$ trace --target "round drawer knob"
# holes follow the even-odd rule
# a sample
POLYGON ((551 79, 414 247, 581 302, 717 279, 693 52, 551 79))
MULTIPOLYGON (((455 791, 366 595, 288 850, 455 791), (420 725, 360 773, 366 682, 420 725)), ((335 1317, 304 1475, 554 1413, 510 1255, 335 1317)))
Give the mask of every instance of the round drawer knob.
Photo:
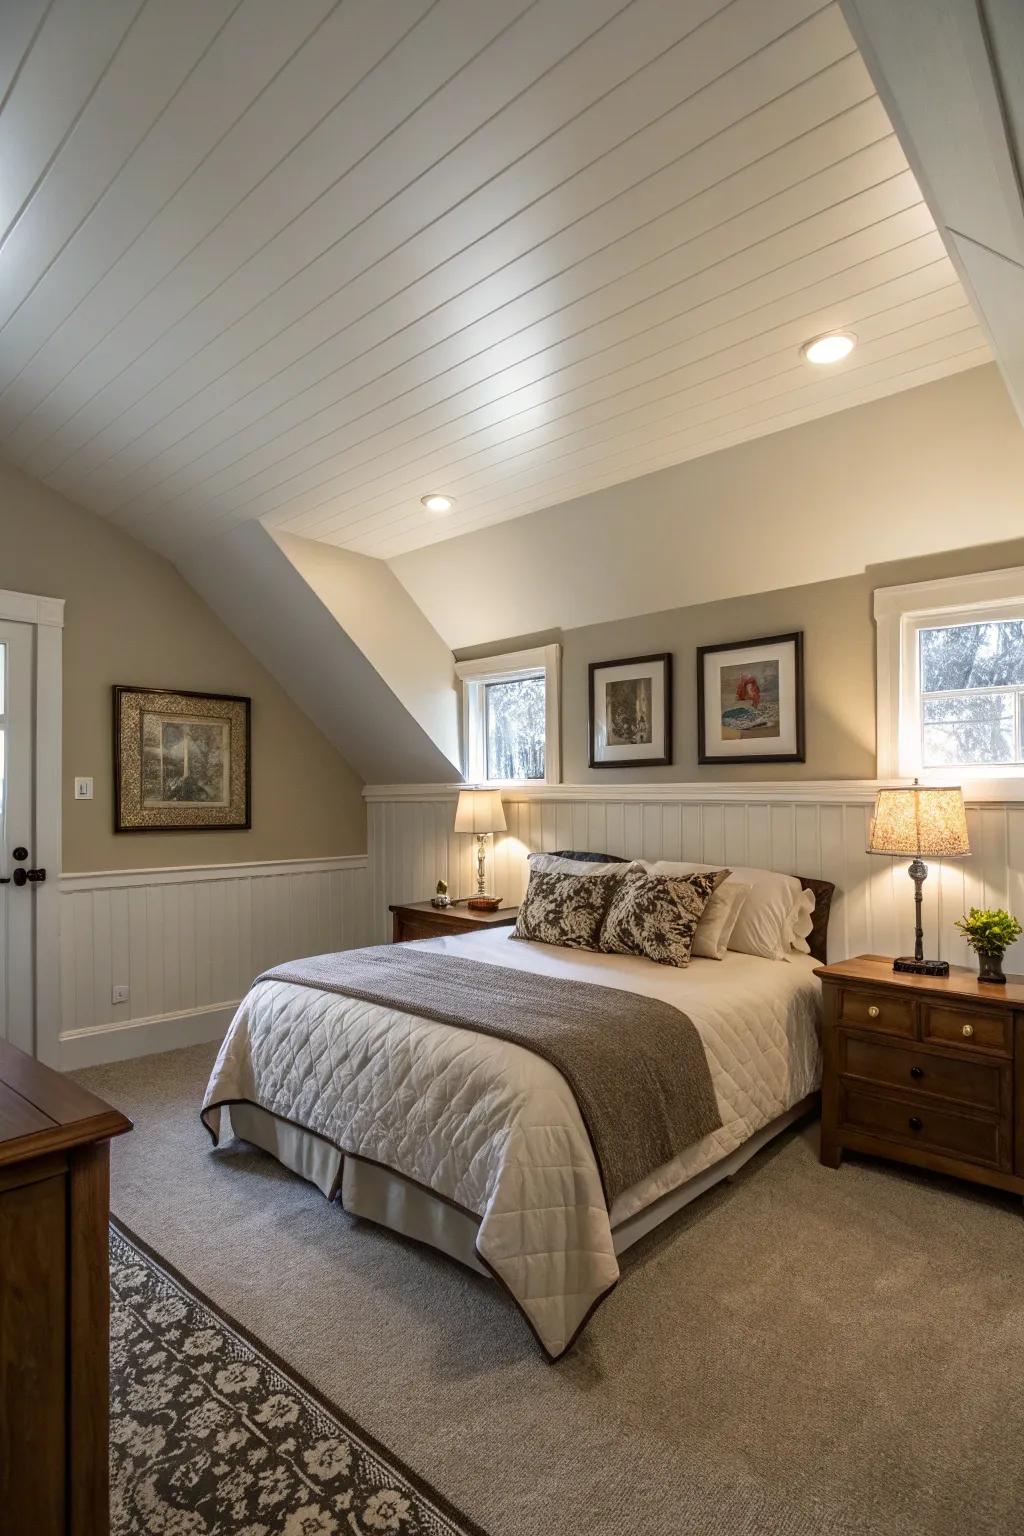
POLYGON ((971 1038, 974 1034, 974 1026, 969 1023, 965 1023, 962 1027, 962 1035, 966 1038, 971 1038))
POLYGON ((909 1117, 909 1127, 914 1131, 920 1131, 923 1126, 923 1122, 917 1115, 909 1117))
POLYGON ((878 1018, 880 1014, 880 1009, 878 1005, 873 1004, 868 1007, 868 1016, 873 1019, 878 1018))
POLYGON ((920 1066, 916 1065, 911 1067, 910 1072, 911 1077, 915 1079, 921 1079, 924 1075, 924 1070, 920 1066))

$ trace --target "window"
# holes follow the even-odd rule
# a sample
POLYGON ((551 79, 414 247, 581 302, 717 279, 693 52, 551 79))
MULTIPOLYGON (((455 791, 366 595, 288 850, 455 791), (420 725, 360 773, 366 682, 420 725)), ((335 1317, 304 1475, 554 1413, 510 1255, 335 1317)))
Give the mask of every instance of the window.
POLYGON ((1024 619, 920 629, 918 633, 920 680, 922 765, 927 768, 951 765, 1018 765, 1022 764, 1021 698, 1024 693, 1024 619))
POLYGON ((552 645, 529 651, 457 664, 456 671, 464 686, 465 775, 470 782, 558 782, 559 772, 558 737, 558 674, 560 646, 552 645))
POLYGON ((1024 777, 1024 570, 1006 570, 877 591, 874 598, 878 630, 878 774, 921 777, 925 781, 1024 777))

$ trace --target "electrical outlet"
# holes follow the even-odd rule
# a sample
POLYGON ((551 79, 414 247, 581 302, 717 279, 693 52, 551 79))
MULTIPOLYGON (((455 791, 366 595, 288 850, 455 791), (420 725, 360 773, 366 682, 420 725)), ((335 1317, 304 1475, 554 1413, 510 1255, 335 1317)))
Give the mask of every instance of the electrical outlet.
POLYGON ((93 797, 93 778, 90 776, 80 776, 75 778, 75 800, 91 800, 93 797))
POLYGON ((117 1004, 126 1003, 129 999, 129 985, 119 984, 112 987, 112 1003, 117 1004))

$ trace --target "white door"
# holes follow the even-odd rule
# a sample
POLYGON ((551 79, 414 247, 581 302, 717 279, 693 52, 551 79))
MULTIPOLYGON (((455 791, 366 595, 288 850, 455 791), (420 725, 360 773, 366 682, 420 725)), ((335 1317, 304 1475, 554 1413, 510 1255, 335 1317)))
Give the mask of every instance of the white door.
POLYGON ((34 625, 0 620, 0 1038, 31 1053, 34 1049, 34 894, 37 882, 28 878, 27 870, 34 865, 33 680, 34 625))

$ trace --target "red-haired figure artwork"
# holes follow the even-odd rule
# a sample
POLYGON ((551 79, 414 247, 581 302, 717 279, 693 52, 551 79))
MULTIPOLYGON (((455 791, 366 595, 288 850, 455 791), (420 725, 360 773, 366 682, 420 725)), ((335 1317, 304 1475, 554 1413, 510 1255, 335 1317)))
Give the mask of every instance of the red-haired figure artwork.
POLYGON ((777 737, 779 733, 779 672, 777 659, 767 659, 744 665, 725 665, 720 670, 722 740, 738 740, 747 737, 777 737))
POLYGON ((760 705, 761 699, 760 686, 755 675, 750 673, 743 673, 736 690, 736 700, 748 703, 756 710, 760 705))

